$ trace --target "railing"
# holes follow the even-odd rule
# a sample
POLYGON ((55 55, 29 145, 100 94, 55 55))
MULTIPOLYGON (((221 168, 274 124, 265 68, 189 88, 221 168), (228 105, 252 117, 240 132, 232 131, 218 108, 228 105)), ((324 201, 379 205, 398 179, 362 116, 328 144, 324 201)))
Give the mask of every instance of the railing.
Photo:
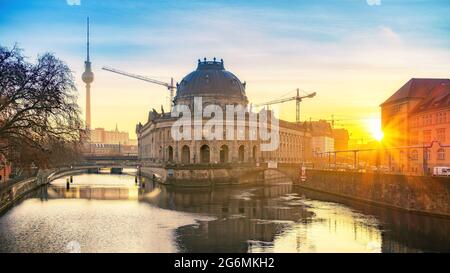
MULTIPOLYGON (((181 163, 163 162, 159 163, 153 162, 143 162, 138 165, 141 167, 159 167, 169 169, 218 169, 223 168, 246 167, 258 167, 257 163, 253 162, 242 162, 240 163, 236 162, 230 163, 232 162, 226 163, 191 163, 187 164, 181 163)), ((264 163, 260 163, 259 166, 266 164, 264 163)))
POLYGON ((26 174, 22 174, 11 179, 5 182, 0 182, 0 191, 4 191, 3 190, 8 188, 17 183, 37 176, 38 170, 36 169, 31 172, 26 174))

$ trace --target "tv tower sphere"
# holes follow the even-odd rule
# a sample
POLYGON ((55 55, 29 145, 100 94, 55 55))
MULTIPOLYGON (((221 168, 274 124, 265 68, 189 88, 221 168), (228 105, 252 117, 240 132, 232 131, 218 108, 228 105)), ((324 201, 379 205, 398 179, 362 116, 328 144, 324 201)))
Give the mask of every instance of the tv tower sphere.
POLYGON ((84 83, 89 84, 93 82, 94 80, 94 74, 91 70, 90 67, 90 63, 89 65, 89 69, 87 64, 86 63, 86 69, 83 73, 82 75, 82 79, 84 83))

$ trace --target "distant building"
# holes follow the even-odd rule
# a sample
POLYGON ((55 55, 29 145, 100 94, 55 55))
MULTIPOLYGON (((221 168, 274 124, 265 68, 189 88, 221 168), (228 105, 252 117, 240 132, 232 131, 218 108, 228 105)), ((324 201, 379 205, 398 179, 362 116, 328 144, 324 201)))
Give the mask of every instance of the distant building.
POLYGON ((321 153, 333 151, 335 150, 335 141, 333 137, 333 133, 332 129, 331 124, 323 120, 315 121, 310 123, 311 128, 311 132, 312 136, 311 143, 313 154, 316 157, 320 157, 324 156, 321 153))
POLYGON ((87 146, 87 147, 84 153, 88 155, 105 156, 126 155, 137 155, 138 151, 137 146, 130 145, 112 144, 92 143, 87 146))
POLYGON ((86 141, 82 152, 86 155, 137 155, 138 150, 137 145, 137 140, 129 138, 129 133, 127 132, 120 131, 116 125, 116 129, 112 131, 105 130, 104 128, 96 128, 90 131, 90 137, 88 141, 86 141))
POLYGON ((106 130, 103 128, 96 128, 92 130, 91 131, 91 137, 90 142, 94 144, 112 144, 133 145, 137 145, 137 140, 133 140, 129 138, 129 132, 119 131, 117 125, 115 129, 116 130, 110 131, 106 130))
POLYGON ((334 141, 334 149, 337 150, 348 150, 349 146, 349 134, 347 129, 341 128, 337 128, 339 129, 332 129, 332 133, 334 141))
POLYGON ((387 148, 398 147, 398 149, 390 151, 385 159, 391 171, 412 174, 430 174, 433 167, 440 166, 450 166, 450 148, 446 146, 450 144, 449 138, 450 128, 450 79, 420 79, 414 78, 410 80, 390 97, 381 105, 382 119, 382 128, 385 135, 383 142, 387 148))
POLYGON ((309 162, 311 158, 311 154, 312 150, 310 146, 311 138, 306 123, 302 124, 297 124, 294 122, 290 122, 282 120, 279 120, 279 124, 280 130, 279 134, 280 138, 280 144, 278 149, 274 151, 261 151, 261 162, 274 161, 282 163, 290 163, 309 162))

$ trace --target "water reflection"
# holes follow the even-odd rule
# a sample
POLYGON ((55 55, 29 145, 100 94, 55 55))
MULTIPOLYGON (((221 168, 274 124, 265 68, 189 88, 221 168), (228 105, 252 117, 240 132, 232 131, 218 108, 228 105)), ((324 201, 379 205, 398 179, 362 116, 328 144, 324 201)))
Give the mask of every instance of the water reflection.
POLYGON ((320 201, 328 201, 340 203, 352 208, 361 214, 368 215, 372 215, 380 224, 380 228, 382 232, 382 252, 450 252, 450 220, 446 219, 425 216, 416 214, 400 212, 400 211, 373 206, 360 202, 356 202, 343 198, 323 194, 311 191, 301 190, 301 193, 309 198, 320 201))
POLYGON ((177 238, 182 250, 188 252, 340 252, 381 252, 381 235, 375 218, 356 213, 347 208, 337 204, 310 200, 294 191, 290 183, 279 181, 273 184, 248 187, 236 187, 223 189, 205 190, 183 190, 164 187, 159 189, 159 194, 148 197, 147 193, 151 194, 156 189, 148 185, 145 193, 140 193, 140 200, 165 208, 205 214, 215 216, 217 220, 201 221, 196 225, 184 226, 177 229, 177 238))
POLYGON ((450 224, 448 220, 426 217, 373 207, 326 195, 299 189, 282 179, 252 185, 215 188, 180 189, 163 186, 147 181, 141 185, 135 183, 133 175, 84 174, 75 177, 70 189, 65 189, 65 178, 56 181, 50 186, 39 189, 25 200, 0 217, 0 252, 65 252, 67 243, 76 240, 85 252, 261 252, 392 252, 449 251, 450 224))

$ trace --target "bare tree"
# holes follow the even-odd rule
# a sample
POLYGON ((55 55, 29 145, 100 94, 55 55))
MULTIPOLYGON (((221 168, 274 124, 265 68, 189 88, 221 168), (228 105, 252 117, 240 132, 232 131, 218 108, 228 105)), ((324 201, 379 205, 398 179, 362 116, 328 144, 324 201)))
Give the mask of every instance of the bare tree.
POLYGON ((80 140, 81 120, 75 94, 76 89, 71 71, 66 64, 51 54, 47 53, 38 57, 37 63, 30 63, 25 60, 21 50, 15 46, 11 49, 0 46, 0 152, 7 158, 15 161, 20 159, 24 164, 25 156, 36 165, 44 164, 49 166, 51 155, 59 153, 64 147, 76 147, 80 140))

